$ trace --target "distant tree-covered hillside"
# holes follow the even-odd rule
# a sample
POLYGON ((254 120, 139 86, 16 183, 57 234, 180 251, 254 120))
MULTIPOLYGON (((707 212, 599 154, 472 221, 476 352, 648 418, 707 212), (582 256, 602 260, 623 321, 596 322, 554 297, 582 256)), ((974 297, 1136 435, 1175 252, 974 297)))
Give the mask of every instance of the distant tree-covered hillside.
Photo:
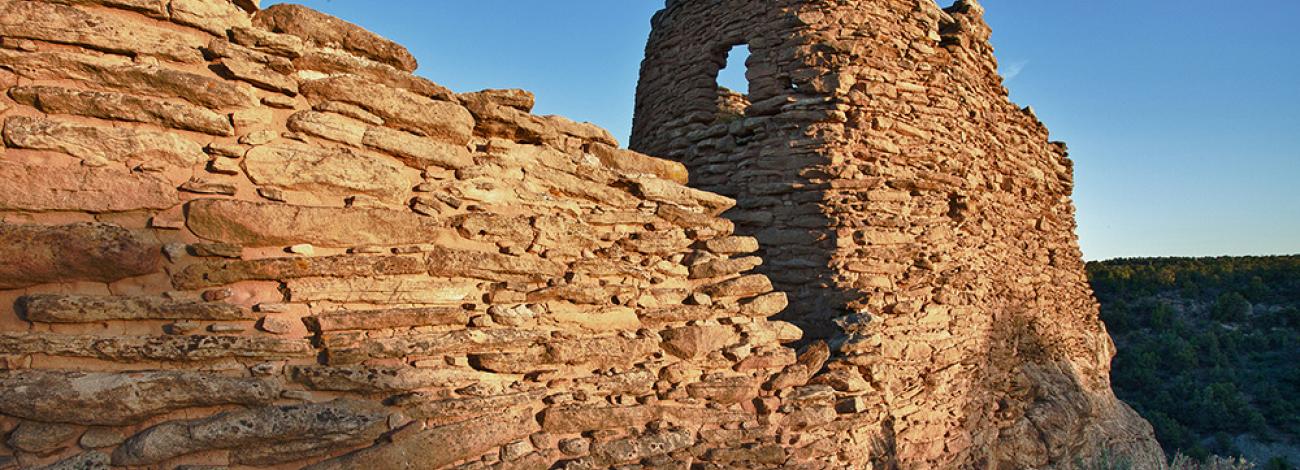
POLYGON ((1101 316, 1117 342, 1118 353, 1113 365, 1113 379, 1117 394, 1151 422, 1165 450, 1202 458, 1209 455, 1243 455, 1267 469, 1293 469, 1300 456, 1300 256, 1268 257, 1125 259, 1088 263, 1088 274, 1101 306, 1101 316))

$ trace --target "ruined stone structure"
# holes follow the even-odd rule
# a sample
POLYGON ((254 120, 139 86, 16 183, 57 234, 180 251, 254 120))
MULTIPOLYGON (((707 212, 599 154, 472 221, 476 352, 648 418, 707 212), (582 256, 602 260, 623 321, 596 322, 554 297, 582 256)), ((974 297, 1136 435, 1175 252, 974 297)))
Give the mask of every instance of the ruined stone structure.
POLYGON ((943 10, 931 0, 725 0, 713 1, 671 0, 655 17, 638 90, 632 149, 686 163, 693 187, 735 198, 739 206, 726 214, 740 233, 760 240, 761 271, 790 296, 791 306, 778 317, 802 327, 809 338, 830 341, 833 357, 819 380, 834 386, 839 401, 852 400, 855 413, 840 414, 831 426, 840 431, 837 461, 857 463, 889 460, 914 468, 1059 468, 1106 452, 1135 455, 1141 469, 1162 466, 1149 426, 1110 392, 1108 366, 1114 351, 1088 287, 1074 231, 1071 166, 1064 144, 1049 141, 1048 132, 1031 111, 1013 106, 998 74, 981 6, 965 0, 943 10), (733 46, 748 45, 748 97, 719 88, 715 80, 733 46))
POLYGON ((657 17, 640 98, 636 145, 684 164, 622 149, 606 131, 558 117, 532 115, 532 95, 513 89, 457 94, 417 75, 410 52, 353 24, 295 5, 260 9, 256 0, 0 0, 0 468, 94 469, 351 468, 1059 468, 1109 449, 1155 459, 1149 427, 1109 395, 1107 372, 1110 347, 1084 283, 1071 229, 1069 162, 1032 117, 1010 106, 996 80, 982 22, 964 5, 950 13, 912 2, 673 2, 657 17), (722 124, 713 77, 726 47, 743 41, 755 48, 751 96, 732 95, 722 124))

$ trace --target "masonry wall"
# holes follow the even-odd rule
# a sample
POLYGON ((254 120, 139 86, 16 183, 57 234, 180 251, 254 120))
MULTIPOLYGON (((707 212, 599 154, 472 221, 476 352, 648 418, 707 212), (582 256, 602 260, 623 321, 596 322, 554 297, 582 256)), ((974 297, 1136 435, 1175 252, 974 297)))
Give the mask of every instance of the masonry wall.
POLYGON ((1064 144, 1053 141, 1031 110, 1012 105, 998 73, 980 5, 964 0, 944 10, 930 0, 827 1, 672 0, 655 16, 638 89, 632 149, 685 162, 693 187, 735 198, 739 205, 725 214, 741 233, 759 239, 764 272, 792 303, 779 317, 830 343, 832 358, 814 382, 830 385, 836 400, 854 411, 824 416, 805 431, 836 451, 821 461, 861 468, 870 465, 912 468, 1067 468, 1104 454, 1133 456, 1140 469, 1164 466, 1149 425, 1111 394, 1108 367, 1114 350, 1086 281, 1074 230, 1072 166, 1064 144), (715 80, 730 48, 748 44, 749 97, 719 91, 715 80))
POLYGON ((0 0, 0 426, 0 468, 465 468, 635 468, 816 467, 827 452, 780 430, 835 415, 835 396, 825 384, 802 390, 827 356, 825 347, 799 356, 785 345, 803 337, 793 324, 769 319, 788 303, 763 275, 748 273, 761 263, 754 238, 733 236, 733 223, 717 216, 735 201, 688 187, 683 165, 624 150, 601 128, 531 113, 532 95, 514 89, 457 94, 411 73, 417 65, 406 49, 346 22, 300 7, 279 5, 262 11, 251 0, 0 0))

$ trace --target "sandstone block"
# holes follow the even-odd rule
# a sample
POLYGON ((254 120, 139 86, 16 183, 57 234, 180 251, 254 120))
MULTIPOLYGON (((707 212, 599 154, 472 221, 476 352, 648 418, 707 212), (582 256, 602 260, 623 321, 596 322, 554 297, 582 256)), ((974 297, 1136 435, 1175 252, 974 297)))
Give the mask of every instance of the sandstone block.
POLYGON ((436 238, 434 232, 445 226, 444 222, 406 212, 378 209, 313 207, 258 203, 213 199, 191 201, 187 206, 187 226, 198 236, 215 241, 260 246, 292 245, 305 242, 324 247, 342 247, 368 245, 396 245, 424 243, 436 238))
POLYGON ((293 58, 300 57, 303 53, 303 42, 301 38, 292 35, 275 33, 261 28, 236 26, 229 30, 231 40, 237 44, 262 52, 293 58))
POLYGON ((640 427, 657 418, 656 410, 649 406, 633 406, 629 407, 555 407, 546 409, 541 416, 542 431, 557 434, 581 433, 598 430, 640 427))
POLYGON ((110 447, 123 443, 127 437, 124 433, 116 429, 105 427, 91 427, 84 432, 78 441, 79 445, 84 448, 91 449, 110 447))
POLYGON ((687 388, 688 396, 697 399, 724 405, 739 403, 754 398, 758 393, 758 387, 750 377, 728 377, 689 384, 687 388))
POLYGON ((429 388, 458 388, 476 384, 505 384, 511 381, 510 377, 476 370, 459 368, 443 368, 437 369, 406 367, 368 366, 292 366, 287 369, 291 379, 296 382, 314 390, 350 392, 360 393, 403 392, 429 388))
POLYGON ((740 307, 742 314, 753 317, 769 317, 782 312, 789 304, 787 295, 783 292, 775 292, 766 294, 741 302, 740 307))
POLYGON ((111 224, 85 223, 58 226, 14 225, 0 223, 0 261, 0 289, 9 289, 46 283, 83 280, 87 281, 108 282, 151 273, 159 270, 162 257, 159 247, 143 240, 128 230, 111 224))
POLYGON ((102 452, 96 451, 87 451, 64 459, 50 465, 36 468, 36 470, 108 470, 110 467, 110 457, 102 452))
POLYGON ((385 152, 398 158, 411 167, 422 169, 432 166, 454 169, 466 168, 475 164, 472 155, 465 145, 444 142, 436 139, 419 136, 398 130, 379 127, 370 127, 365 130, 361 140, 365 146, 385 152))
POLYGON ((182 0, 170 0, 169 7, 171 20, 177 23, 197 28, 221 37, 227 36, 227 31, 235 27, 247 28, 251 26, 249 15, 230 1, 182 0))
POLYGON ((145 94, 159 97, 180 98, 198 105, 210 108, 220 108, 248 106, 253 104, 253 96, 245 87, 209 76, 184 71, 161 65, 140 64, 110 56, 97 56, 57 51, 24 53, 5 50, 0 50, 0 61, 20 76, 36 80, 73 80, 90 87, 135 94, 145 94))
POLYGON ((578 468, 609 468, 621 463, 635 462, 647 458, 669 454, 689 447, 695 444, 695 438, 693 433, 683 430, 676 430, 658 433, 648 433, 640 436, 624 438, 591 445, 590 455, 575 462, 578 468))
POLYGON ((585 308, 568 308, 564 306, 555 306, 550 309, 549 319, 563 325, 574 325, 589 331, 635 331, 642 325, 634 309, 625 307, 585 308))
POLYGON ((88 166, 103 166, 112 163, 126 164, 139 163, 158 165, 189 167, 205 161, 208 157, 197 143, 174 134, 136 130, 125 128, 90 126, 60 121, 22 116, 12 116, 5 120, 3 134, 6 145, 12 148, 57 151, 80 158, 88 166))
POLYGON ((63 448, 73 439, 79 435, 83 429, 79 426, 57 423, 47 423, 32 421, 23 421, 11 432, 6 442, 10 448, 39 455, 46 455, 63 448))
POLYGON ((255 25, 269 31, 297 36, 307 43, 317 47, 342 49, 354 54, 387 64, 406 72, 413 72, 417 66, 416 60, 404 47, 353 24, 299 5, 285 4, 278 4, 256 13, 253 20, 255 25))
POLYGON ((251 319, 250 315, 237 306, 225 303, 176 301, 155 297, 98 296, 53 294, 32 294, 18 298, 17 309, 27 321, 50 323, 87 323, 114 320, 193 320, 226 321, 251 319))
POLYGON ((119 336, 107 337, 28 332, 24 333, 0 333, 0 353, 17 355, 38 354, 60 357, 77 357, 129 362, 150 361, 191 362, 227 358, 266 359, 281 359, 311 357, 314 353, 309 341, 259 337, 194 335, 186 336, 119 336))
POLYGON ((532 256, 514 256, 495 253, 461 250, 436 246, 427 256, 429 273, 435 276, 458 277, 469 277, 499 281, 543 281, 560 278, 565 272, 565 266, 556 262, 532 256))
POLYGON ((635 233, 619 242, 621 246, 629 250, 641 253, 666 256, 676 253, 684 252, 691 245, 692 241, 681 228, 671 230, 651 231, 635 233))
POLYGON ((593 387, 598 391, 613 394, 623 394, 638 395, 653 389, 655 381, 659 378, 653 371, 643 369, 635 369, 628 372, 600 375, 579 379, 579 383, 593 387))
POLYGON ((179 62, 198 63, 204 60, 199 49, 205 40, 195 35, 181 33, 131 20, 118 15, 56 3, 26 0, 10 0, 0 5, 0 36, 34 39, 58 43, 78 45, 104 51, 130 55, 141 54, 179 62))
POLYGON ((341 470, 366 467, 413 470, 419 468, 440 468, 460 460, 478 455, 511 442, 525 438, 539 429, 530 409, 523 409, 491 414, 457 423, 432 428, 402 439, 359 451, 307 467, 308 470, 341 470))
POLYGON ((368 339, 354 346, 344 347, 330 347, 328 352, 330 364, 345 364, 361 358, 398 358, 412 356, 432 356, 456 353, 474 353, 524 348, 533 344, 550 338, 549 332, 512 329, 485 329, 481 330, 461 330, 427 334, 368 339))
POLYGON ((488 89, 475 92, 458 95, 462 102, 485 102, 508 107, 513 108, 526 113, 532 111, 535 103, 535 98, 534 94, 526 90, 516 89, 488 89))
POLYGON ((304 133, 325 139, 360 147, 368 126, 364 123, 355 119, 338 114, 312 111, 300 111, 288 117, 287 126, 290 130, 304 133))
POLYGON ((0 413, 37 421, 89 425, 121 426, 133 424, 153 416, 184 408, 236 404, 249 405, 268 404, 279 398, 279 387, 262 379, 234 378, 208 373, 177 371, 128 372, 120 373, 35 370, 0 370, 0 413))
POLYGON ((265 90, 281 93, 291 96, 296 96, 299 90, 298 82, 295 78, 280 72, 266 65, 261 64, 254 61, 236 57, 222 58, 217 64, 217 69, 225 75, 248 83, 265 90))
POLYGON ((221 136, 233 135, 234 130, 228 118, 206 108, 120 93, 85 91, 49 86, 21 86, 10 89, 9 94, 16 101, 49 114, 71 114, 113 120, 145 123, 178 129, 196 131, 221 136))
POLYGON ((752 237, 731 236, 720 238, 712 239, 705 242, 704 246, 708 251, 719 254, 733 254, 752 253, 758 251, 760 247, 757 239, 752 237))
POLYGON ((70 4, 93 5, 100 5, 113 8, 137 12, 150 17, 164 20, 168 18, 167 5, 167 0, 68 0, 60 3, 70 4))
MULTIPOLYGON (((708 232, 716 236, 730 235, 736 229, 733 221, 723 218, 690 211, 674 205, 660 205, 656 211, 657 216, 683 228, 692 229, 701 232, 708 232)), ((735 214, 728 217, 736 218, 735 214)))
POLYGON ((238 449, 242 451, 297 442, 309 442, 321 453, 371 441, 386 430, 387 413, 383 407, 373 402, 351 399, 340 399, 328 402, 266 407, 221 413, 208 418, 188 421, 171 421, 151 427, 130 438, 112 454, 113 465, 129 466, 150 465, 195 452, 220 449, 238 449))
POLYGON ((419 274, 425 271, 424 264, 420 258, 397 256, 369 256, 340 255, 327 257, 285 258, 195 263, 188 266, 173 277, 173 282, 177 288, 190 290, 223 285, 250 280, 279 280, 308 277, 363 277, 381 275, 419 274))
POLYGON ((720 317, 728 316, 727 312, 708 305, 680 305, 670 307, 638 310, 638 315, 643 323, 648 325, 705 320, 720 317))
POLYGON ((749 297, 767 293, 773 290, 771 282, 765 275, 754 274, 739 277, 708 286, 703 291, 707 294, 713 297, 749 297))
POLYGON ((785 389, 805 385, 816 373, 820 372, 830 356, 829 346, 822 340, 807 347, 799 354, 795 364, 788 367, 780 374, 773 377, 764 387, 770 390, 785 389))
POLYGON ((545 347, 546 351, 545 358, 548 362, 558 364, 576 364, 588 362, 597 363, 607 366, 633 362, 658 350, 658 342, 651 338, 627 338, 620 336, 609 336, 607 337, 595 337, 578 340, 548 343, 545 347))
MULTIPOLYGON (((525 299, 530 302, 544 302, 552 300, 562 300, 576 304, 591 305, 609 305, 613 296, 631 296, 635 293, 634 289, 616 286, 602 286, 597 283, 585 283, 581 284, 567 284, 550 287, 528 292, 525 299)), ((574 269, 575 271, 584 274, 589 273, 574 269)))
POLYGON ((339 278, 325 277, 290 279, 285 283, 290 299, 296 302, 328 301, 341 302, 397 304, 459 305, 481 293, 476 284, 462 281, 445 281, 423 277, 379 276, 370 278, 339 278))
POLYGON ((718 195, 702 191, 669 181, 658 179, 639 179, 633 184, 636 194, 652 201, 667 203, 689 208, 701 208, 709 215, 716 216, 729 209, 735 205, 735 200, 718 195))
POLYGON ((455 94, 448 89, 429 80, 398 69, 390 65, 362 58, 342 51, 327 49, 307 49, 302 56, 293 60, 293 66, 300 70, 316 71, 328 75, 349 74, 358 75, 378 84, 406 90, 419 95, 442 101, 459 102, 455 94))
POLYGON ((690 267, 689 277, 692 279, 702 279, 732 275, 733 274, 746 272, 754 269, 762 264, 762 258, 756 257, 746 257, 734 259, 722 259, 696 265, 690 267))
POLYGON ((459 104, 435 100, 404 90, 373 83, 352 75, 341 75, 302 83, 299 90, 314 102, 325 101, 337 101, 354 104, 384 119, 387 126, 425 136, 456 145, 466 145, 471 138, 474 125, 473 116, 459 104))
POLYGON ((399 396, 391 405, 401 407, 410 418, 428 420, 431 425, 437 426, 482 416, 504 410, 518 409, 530 406, 542 398, 544 390, 531 391, 479 397, 464 397, 445 399, 435 399, 423 394, 414 394, 399 396))
POLYGON ((538 236, 528 217, 501 215, 503 214, 477 213, 472 213, 454 217, 452 225, 456 227, 459 234, 467 239, 495 242, 509 242, 513 244, 529 244, 538 236))
POLYGON ((548 125, 544 119, 513 106, 500 104, 490 95, 468 94, 461 96, 464 104, 475 120, 474 134, 481 137, 502 139, 533 144, 556 141, 560 135, 558 130, 548 125))
POLYGON ((790 452, 785 448, 779 445, 763 445, 743 448, 719 448, 711 449, 703 456, 703 460, 730 467, 751 467, 769 465, 780 465, 786 462, 790 452))
POLYGON ((167 209, 179 203, 179 198, 174 186, 161 178, 147 173, 128 172, 124 169, 80 167, 50 168, 46 166, 0 161, 0 209, 27 211, 56 211, 117 212, 144 209, 167 209))
POLYGON ((426 326, 465 325, 469 320, 469 311, 459 307, 432 308, 401 308, 374 310, 334 311, 306 318, 315 331, 324 332, 355 330, 367 330, 426 326))
POLYGON ((694 359, 722 349, 732 344, 739 342, 740 337, 731 326, 703 326, 697 325, 671 329, 663 332, 663 348, 675 356, 685 359, 694 359))
POLYGON ((404 173, 404 167, 391 160, 349 149, 330 149, 297 143, 284 142, 255 147, 246 154, 244 162, 245 170, 254 183, 279 189, 339 195, 364 194, 391 202, 401 199, 412 185, 404 173))
POLYGON ((680 163, 656 158, 636 152, 598 143, 594 143, 588 146, 588 151, 595 156, 606 166, 632 174, 650 174, 683 185, 688 183, 688 175, 685 165, 680 163))

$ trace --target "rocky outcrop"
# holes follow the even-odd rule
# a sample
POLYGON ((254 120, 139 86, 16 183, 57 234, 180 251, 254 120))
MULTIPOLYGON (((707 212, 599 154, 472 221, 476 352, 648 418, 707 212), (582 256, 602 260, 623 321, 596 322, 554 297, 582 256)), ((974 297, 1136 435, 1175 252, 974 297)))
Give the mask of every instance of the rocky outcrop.
POLYGON ((355 25, 294 5, 256 9, 256 2, 216 0, 0 0, 0 397, 0 455, 22 468, 496 468, 597 467, 700 459, 714 447, 704 435, 737 431, 775 435, 780 407, 755 408, 778 392, 762 389, 797 356, 786 344, 802 337, 791 324, 769 320, 787 304, 765 277, 747 273, 761 264, 755 239, 733 236, 733 224, 717 216, 735 201, 687 187, 685 165, 622 149, 605 130, 557 117, 533 115, 533 95, 519 90, 489 90, 460 95, 410 73, 417 65, 408 51, 355 25))

